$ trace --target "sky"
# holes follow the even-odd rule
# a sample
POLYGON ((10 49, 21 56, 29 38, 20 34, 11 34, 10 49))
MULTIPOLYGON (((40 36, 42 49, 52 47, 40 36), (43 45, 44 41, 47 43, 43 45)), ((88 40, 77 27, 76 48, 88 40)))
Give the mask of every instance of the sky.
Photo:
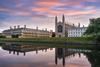
POLYGON ((55 22, 55 16, 58 16, 60 22, 63 14, 64 14, 66 19, 66 23, 71 24, 75 23, 73 24, 78 25, 76 24, 80 23, 82 27, 82 25, 88 26, 89 22, 89 19, 92 18, 96 18, 100 16, 100 0, 0 0, 0 32, 4 30, 9 28, 11 25, 12 27, 16 25, 16 26, 19 25, 22 27, 25 25, 27 25, 28 28, 36 28, 38 25, 39 29, 43 29, 47 28, 49 30, 53 30, 54 32, 55 22))

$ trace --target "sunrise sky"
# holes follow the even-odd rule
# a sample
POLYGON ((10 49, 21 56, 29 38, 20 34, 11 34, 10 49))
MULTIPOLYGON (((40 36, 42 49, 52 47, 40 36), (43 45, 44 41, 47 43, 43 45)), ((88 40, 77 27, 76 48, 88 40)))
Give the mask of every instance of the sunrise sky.
POLYGON ((18 25, 24 26, 22 25, 27 25, 27 27, 32 28, 36 28, 38 25, 39 29, 48 28, 49 31, 50 29, 54 30, 54 17, 57 16, 59 17, 59 20, 61 20, 61 17, 63 13, 66 17, 66 23, 75 23, 76 25, 80 22, 82 26, 84 24, 86 27, 89 23, 89 18, 95 18, 100 16, 100 0, 0 0, 0 32, 5 29, 8 29, 10 25, 11 26, 18 25))

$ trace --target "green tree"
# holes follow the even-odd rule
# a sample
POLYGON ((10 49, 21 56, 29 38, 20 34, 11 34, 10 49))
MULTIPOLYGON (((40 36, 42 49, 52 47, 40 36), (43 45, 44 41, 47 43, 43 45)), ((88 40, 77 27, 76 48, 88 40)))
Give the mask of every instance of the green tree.
POLYGON ((85 34, 89 35, 93 34, 91 35, 95 35, 99 33, 100 33, 100 18, 95 18, 97 19, 90 19, 90 23, 85 33, 85 34))
POLYGON ((92 35, 90 36, 94 37, 95 40, 99 40, 100 42, 100 18, 95 18, 97 19, 90 19, 90 23, 85 33, 83 34, 88 35, 92 35))

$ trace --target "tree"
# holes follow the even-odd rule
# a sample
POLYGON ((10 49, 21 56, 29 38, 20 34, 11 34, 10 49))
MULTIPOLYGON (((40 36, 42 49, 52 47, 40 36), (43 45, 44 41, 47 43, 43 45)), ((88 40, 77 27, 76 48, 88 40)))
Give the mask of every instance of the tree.
POLYGON ((85 34, 89 35, 92 34, 93 36, 93 34, 97 35, 95 34, 100 33, 100 18, 96 18, 98 19, 90 19, 90 23, 85 33, 85 34))
POLYGON ((99 38, 100 34, 100 18, 95 18, 97 19, 90 19, 90 23, 85 33, 83 34, 88 35, 92 35, 94 38, 95 39, 100 41, 100 36, 99 38))

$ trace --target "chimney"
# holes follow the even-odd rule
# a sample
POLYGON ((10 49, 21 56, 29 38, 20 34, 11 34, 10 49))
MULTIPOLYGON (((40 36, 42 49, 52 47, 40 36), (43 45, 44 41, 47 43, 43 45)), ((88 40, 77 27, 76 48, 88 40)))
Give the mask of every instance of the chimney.
POLYGON ((78 27, 80 27, 80 23, 78 23, 78 27))
POLYGON ((16 26, 14 26, 14 29, 16 29, 16 26))
POLYGON ((73 28, 75 26, 73 23, 73 28))
POLYGON ((37 25, 36 30, 38 30, 38 26, 37 25))
POLYGON ((10 31, 12 29, 11 25, 10 27, 10 31))
POLYGON ((47 31, 47 28, 45 28, 45 31, 47 31))
POLYGON ((24 28, 26 28, 26 25, 24 25, 24 28))
POLYGON ((20 26, 20 25, 18 25, 17 27, 19 30, 20 26))
POLYGON ((84 25, 83 26, 84 28, 84 25))

